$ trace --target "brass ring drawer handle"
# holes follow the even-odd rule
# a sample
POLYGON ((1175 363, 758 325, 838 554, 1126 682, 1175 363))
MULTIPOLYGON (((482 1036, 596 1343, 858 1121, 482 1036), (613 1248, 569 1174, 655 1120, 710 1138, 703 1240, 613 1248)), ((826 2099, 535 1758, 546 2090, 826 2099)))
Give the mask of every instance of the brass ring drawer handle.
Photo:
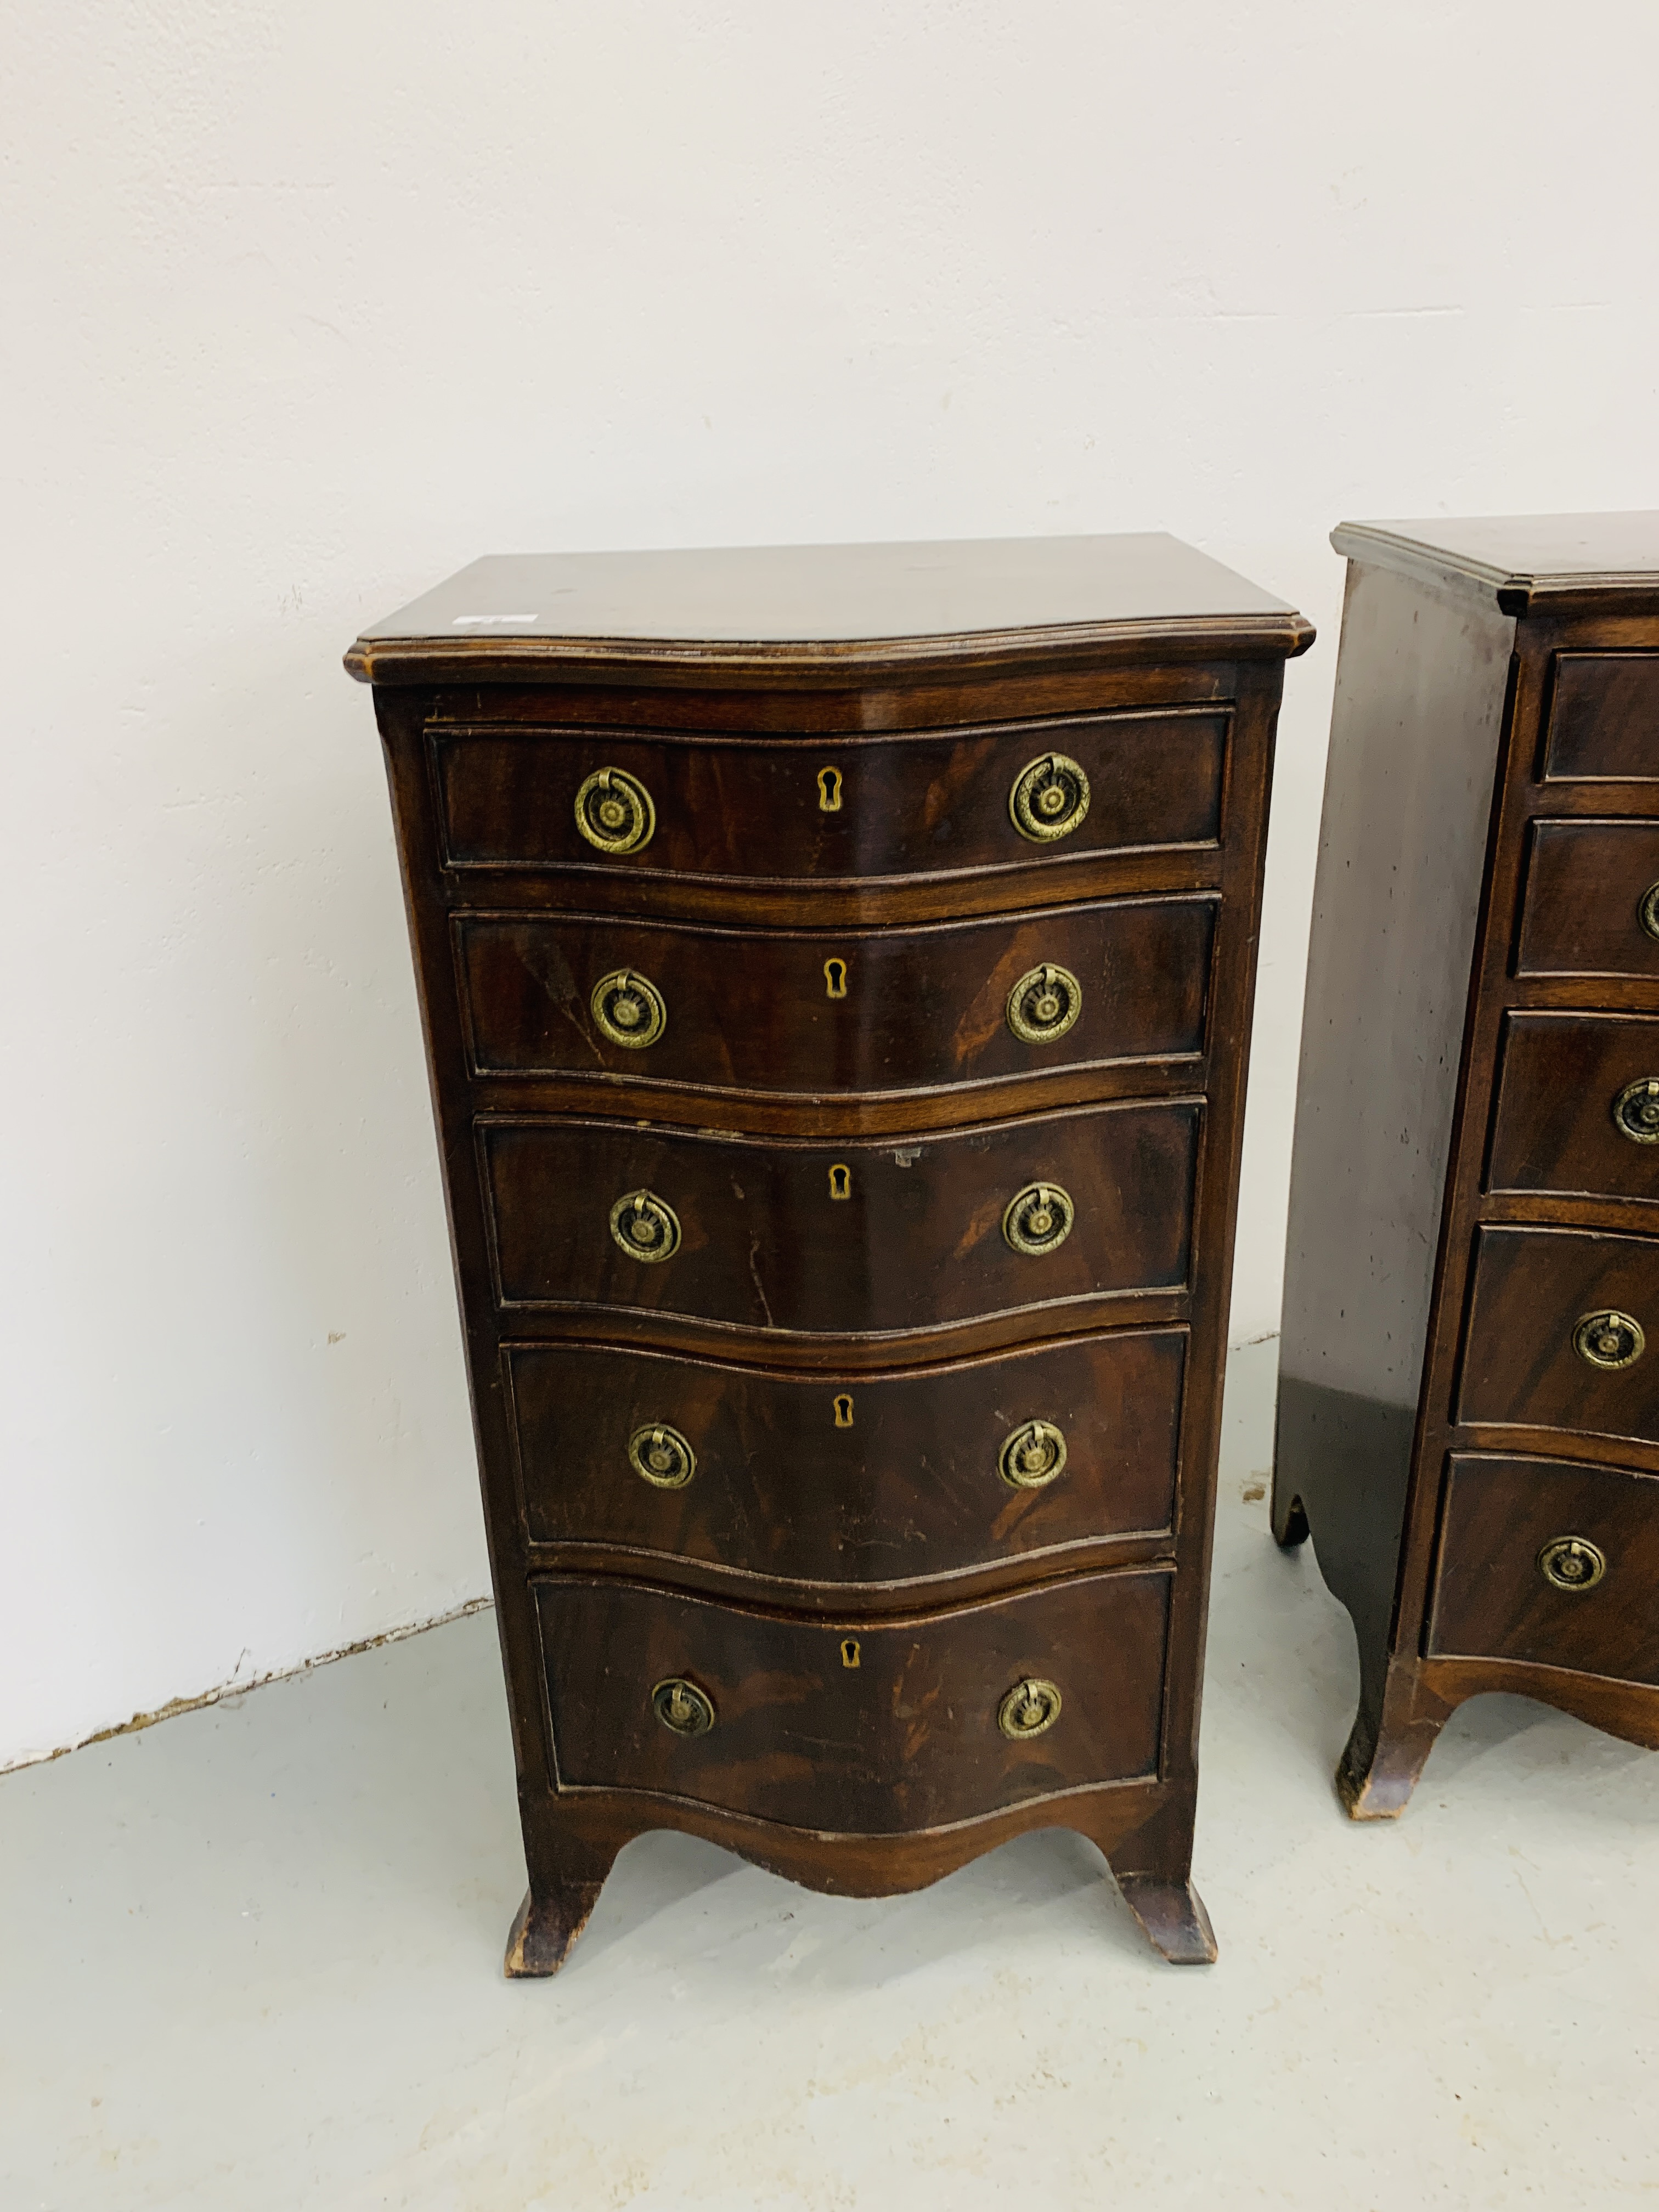
POLYGON ((1659 881, 1648 887, 1638 903, 1638 915, 1641 927, 1650 938, 1659 939, 1659 881))
POLYGON ((1009 1203, 1004 1213, 1002 1229, 1005 1240, 1015 1251, 1031 1256, 1041 1256, 1055 1249, 1065 1241, 1073 1225, 1075 1209, 1070 1195, 1058 1184, 1034 1183, 1021 1190, 1009 1203))
POLYGON ((1613 1119, 1620 1133, 1632 1141, 1639 1144, 1659 1144, 1659 1077, 1638 1079, 1625 1086, 1612 1103, 1613 1119))
POLYGON ((1040 1044, 1058 1040, 1073 1027, 1081 1010, 1082 996, 1079 980, 1067 969, 1050 963, 1030 969, 1015 983, 1006 1002, 1006 1020, 1012 1033, 1024 1043, 1040 1044))
POLYGON ((1642 1357, 1645 1348, 1645 1334, 1639 1322, 1632 1316, 1619 1310, 1600 1310, 1580 1317, 1574 1328, 1572 1337, 1573 1349, 1589 1365, 1605 1371, 1614 1371, 1632 1366, 1642 1357))
POLYGON ((587 842, 604 854, 622 854, 639 850, 649 842, 655 828, 654 807, 647 789, 636 779, 623 770, 606 766, 588 775, 579 788, 574 808, 577 828, 587 842))
POLYGON ((1049 843, 1073 833, 1085 820, 1090 804, 1090 781, 1079 763, 1064 754, 1050 752, 1029 763, 1018 775, 1010 793, 1009 809, 1013 825, 1029 842, 1049 843))
POLYGON ((628 1459, 635 1473, 654 1487, 672 1490, 686 1486, 696 1473, 696 1455, 688 1439, 676 1428, 665 1424, 648 1424, 637 1429, 629 1439, 628 1459))
POLYGON ((603 976, 591 994, 590 1006, 594 1024, 609 1042, 629 1049, 641 1049, 657 1042, 666 1030, 667 1011, 664 997, 650 980, 635 971, 623 968, 603 976))
POLYGON ((1002 1480, 1013 1488, 1032 1490, 1042 1488, 1058 1478, 1066 1466, 1067 1452, 1064 1436, 1057 1424, 1035 1418, 1017 1428, 1004 1440, 997 1463, 1002 1480))
POLYGON ((666 1261, 678 1248, 681 1238, 680 1223, 671 1206, 646 1189, 626 1193, 610 1210, 610 1231, 617 1245, 631 1258, 648 1264, 666 1261))
POLYGON ((1565 1535, 1549 1540, 1540 1551, 1536 1564, 1544 1578, 1556 1589, 1571 1593, 1584 1592, 1595 1587, 1605 1574, 1607 1562, 1600 1547, 1584 1538, 1565 1535))
POLYGON ((711 1699, 693 1683, 684 1678, 669 1678, 654 1685, 651 1693, 651 1706, 658 1719, 667 1730, 684 1738, 706 1733, 714 1724, 715 1712, 711 1699))
POLYGON ((1004 1735, 1017 1741, 1030 1740, 1045 1733, 1057 1721, 1062 1706, 1061 1692, 1054 1682, 1038 1678, 1028 1678, 1017 1684, 1003 1698, 998 1711, 998 1724, 1004 1735))

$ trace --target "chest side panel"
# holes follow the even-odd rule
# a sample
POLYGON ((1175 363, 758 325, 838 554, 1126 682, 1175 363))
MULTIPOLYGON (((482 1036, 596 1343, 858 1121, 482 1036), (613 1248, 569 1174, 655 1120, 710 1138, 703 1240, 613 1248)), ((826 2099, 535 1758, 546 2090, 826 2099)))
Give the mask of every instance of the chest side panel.
POLYGON ((1277 1479, 1282 1492, 1304 1500, 1326 1577, 1372 1637, 1388 1635, 1425 1346, 1515 626, 1510 618, 1428 584, 1355 563, 1349 569, 1312 922, 1293 1152, 1282 1343, 1277 1479))

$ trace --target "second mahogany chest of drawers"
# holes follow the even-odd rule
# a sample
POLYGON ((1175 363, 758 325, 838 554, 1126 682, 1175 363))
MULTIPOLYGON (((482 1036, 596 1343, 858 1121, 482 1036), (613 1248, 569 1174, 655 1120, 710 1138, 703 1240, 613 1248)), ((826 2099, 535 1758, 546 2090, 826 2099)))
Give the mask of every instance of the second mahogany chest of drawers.
POLYGON ((1323 1577, 1353 1615, 1362 1665, 1361 1703, 1337 1780, 1356 1818, 1398 1814, 1450 1711, 1483 1690, 1531 1694, 1641 1743, 1659 1747, 1659 515, 1617 515, 1342 527, 1333 540, 1350 562, 1313 927, 1294 1155, 1273 1513, 1282 1543, 1313 1534, 1323 1577))
POLYGON ((1188 1876, 1218 1407, 1268 784, 1283 660, 1312 637, 1292 612, 1190 549, 1157 537, 484 561, 359 640, 347 665, 372 683, 390 774, 438 1115, 516 1751, 530 1890, 508 1944, 509 1973, 549 1973, 562 1960, 622 1844, 649 1827, 688 1828, 820 1888, 871 1895, 918 1887, 1023 1829, 1066 1824, 1094 1838, 1158 1947, 1178 1960, 1214 1954, 1188 1876))

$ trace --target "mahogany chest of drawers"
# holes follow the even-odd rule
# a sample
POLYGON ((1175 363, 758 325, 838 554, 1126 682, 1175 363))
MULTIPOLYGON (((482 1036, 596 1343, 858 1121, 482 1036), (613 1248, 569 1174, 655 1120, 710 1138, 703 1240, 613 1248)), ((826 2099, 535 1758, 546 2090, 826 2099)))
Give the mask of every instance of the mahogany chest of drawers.
POLYGON ((1095 1839, 1157 1945, 1179 1960, 1214 1955, 1188 1877, 1218 1419, 1269 772, 1283 662, 1312 638, 1300 617, 1200 554, 1159 537, 483 561, 358 641, 346 665, 374 686, 410 915, 462 1305, 531 1887, 507 1952, 510 1974, 550 1973, 564 1958, 623 1843, 651 1827, 686 1828, 821 1889, 872 1895, 916 1887, 1024 1829, 1064 1824, 1095 1839))
POLYGON ((1350 562, 1315 906, 1294 1152, 1273 1518, 1281 1543, 1313 1534, 1324 1579, 1352 1613, 1361 1656, 1362 1698, 1337 1784, 1356 1818, 1399 1814, 1449 1711, 1484 1690, 1530 1694, 1649 1747, 1659 1742, 1659 514, 1343 526, 1333 540, 1350 562))

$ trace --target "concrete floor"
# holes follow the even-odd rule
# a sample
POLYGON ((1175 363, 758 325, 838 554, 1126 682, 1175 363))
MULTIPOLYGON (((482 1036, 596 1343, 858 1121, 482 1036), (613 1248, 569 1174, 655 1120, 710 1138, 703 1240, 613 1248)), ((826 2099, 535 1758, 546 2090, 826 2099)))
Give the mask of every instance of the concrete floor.
POLYGON ((553 1983, 505 1984, 500 1951, 524 1884, 493 1620, 486 1613, 0 1780, 0 2201, 6 2212, 255 2212, 704 2207, 969 2212, 980 2206, 1598 2207, 1659 2201, 1659 1760, 1520 1700, 1480 1699, 1449 1725, 1403 1824, 1357 1828, 1339 1813, 1328 1781, 1354 1703, 1352 1638, 1308 1554, 1279 1555, 1255 1489, 1268 1456, 1274 1346, 1237 1353, 1231 1373, 1196 1872, 1223 1949, 1214 1969, 1170 1969, 1146 1947, 1089 1846, 1061 1832, 1029 1836, 918 1896, 873 1904, 816 1898, 686 1838, 642 1838, 623 1854, 567 1971, 553 1983))

